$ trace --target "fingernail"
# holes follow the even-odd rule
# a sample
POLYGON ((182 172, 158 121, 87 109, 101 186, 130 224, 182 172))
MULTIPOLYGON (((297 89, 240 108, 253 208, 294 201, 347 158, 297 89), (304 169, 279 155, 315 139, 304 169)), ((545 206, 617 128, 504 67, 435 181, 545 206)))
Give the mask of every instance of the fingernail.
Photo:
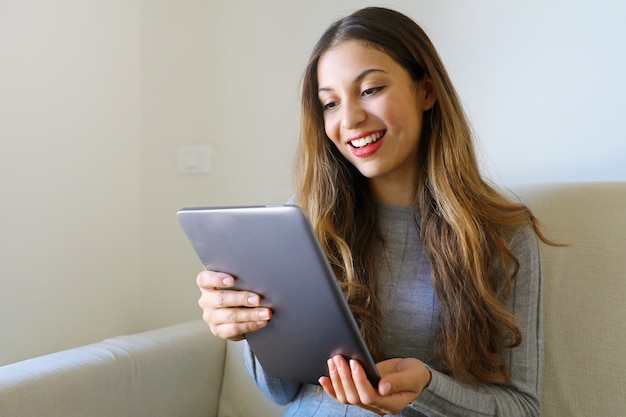
POLYGON ((389 394, 389 393, 391 390, 391 384, 389 383, 384 383, 379 385, 379 393, 384 396, 389 394))
POLYGON ((257 305, 259 304, 257 296, 250 296, 248 299, 248 303, 251 305, 257 305))
POLYGON ((267 310, 263 310, 259 312, 259 318, 264 319, 270 318, 269 317, 269 312, 267 310))
POLYGON ((336 367, 334 361, 331 359, 330 358, 327 362, 328 368, 329 368, 329 372, 334 372, 336 371, 336 367))
POLYGON ((224 277, 222 280, 222 284, 229 287, 234 285, 234 280, 232 277, 228 276, 229 277, 224 277))

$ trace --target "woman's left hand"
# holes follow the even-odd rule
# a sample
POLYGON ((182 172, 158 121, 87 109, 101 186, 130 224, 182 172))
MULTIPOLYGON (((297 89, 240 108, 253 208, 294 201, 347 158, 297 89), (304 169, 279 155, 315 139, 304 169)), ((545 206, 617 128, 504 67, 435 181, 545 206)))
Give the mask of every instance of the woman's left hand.
POLYGON ((377 389, 372 386, 359 362, 355 360, 348 361, 343 357, 338 355, 328 360, 329 377, 321 377, 319 381, 325 392, 340 403, 355 405, 381 415, 388 414, 398 414, 409 404, 419 396, 423 390, 430 383, 431 373, 423 362, 413 358, 384 360, 376 365, 381 376, 377 389))

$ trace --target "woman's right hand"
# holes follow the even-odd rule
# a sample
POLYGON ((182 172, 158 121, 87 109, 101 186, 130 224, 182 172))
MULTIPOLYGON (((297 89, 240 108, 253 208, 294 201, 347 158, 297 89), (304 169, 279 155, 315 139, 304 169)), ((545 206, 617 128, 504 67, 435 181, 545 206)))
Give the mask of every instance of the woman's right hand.
POLYGON ((235 279, 230 275, 224 273, 212 271, 201 271, 197 277, 197 284, 201 292, 201 296, 199 300, 199 305, 203 311, 203 318, 215 336, 232 341, 242 340, 245 334, 265 327, 273 314, 269 308, 260 307, 261 296, 253 292, 228 289, 234 285, 235 279))

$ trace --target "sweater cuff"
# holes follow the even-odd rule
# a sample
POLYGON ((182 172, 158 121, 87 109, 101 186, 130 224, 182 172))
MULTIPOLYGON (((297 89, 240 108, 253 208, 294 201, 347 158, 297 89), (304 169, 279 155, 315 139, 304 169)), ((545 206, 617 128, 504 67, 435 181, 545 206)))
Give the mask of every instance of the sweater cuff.
POLYGON ((469 413, 473 416, 489 416, 493 415, 493 400, 489 394, 479 392, 477 388, 462 384, 450 377, 433 369, 427 365, 427 367, 432 374, 430 383, 422 392, 419 397, 410 403, 408 407, 427 415, 438 416, 451 415, 449 416, 466 415, 469 413), (468 397, 468 391, 472 391, 472 395, 468 397))

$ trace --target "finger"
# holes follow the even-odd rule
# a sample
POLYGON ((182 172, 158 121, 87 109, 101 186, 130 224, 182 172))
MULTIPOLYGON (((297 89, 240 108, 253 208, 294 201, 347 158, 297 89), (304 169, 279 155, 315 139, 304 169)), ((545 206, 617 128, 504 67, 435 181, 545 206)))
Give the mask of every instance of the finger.
POLYGON ((346 404, 347 402, 342 383, 335 361, 331 357, 327 362, 329 373, 329 378, 332 385, 332 390, 334 393, 334 397, 339 403, 346 404))
POLYGON ((356 392, 363 404, 374 405, 379 397, 378 393, 369 380, 361 364, 355 360, 350 360, 350 367, 356 392))
POLYGON ((388 361, 392 368, 388 373, 386 372, 379 385, 378 390, 380 394, 384 396, 396 393, 401 393, 405 392, 419 394, 429 384, 431 376, 430 372, 423 362, 412 358, 388 361))
POLYGON ((253 332, 265 327, 271 317, 271 310, 267 309, 231 308, 221 308, 223 309, 209 310, 204 312, 203 318, 209 325, 213 334, 219 337, 231 340, 241 340, 246 333, 253 332))
POLYGON ((218 337, 229 340, 235 341, 242 340, 245 334, 259 330, 265 327, 269 323, 266 321, 259 321, 257 322, 231 323, 216 325, 211 325, 210 328, 213 334, 218 337))
POLYGON ((356 388, 353 381, 352 372, 348 363, 344 357, 340 355, 336 355, 333 359, 338 374, 340 379, 343 393, 348 404, 359 405, 362 403, 359 396, 356 388))
POLYGON ((230 275, 225 273, 205 270, 199 273, 196 279, 196 283, 201 289, 222 288, 228 288, 233 286, 235 282, 235 278, 230 275))
POLYGON ((331 380, 330 377, 328 377, 322 376, 324 377, 320 377, 318 381, 326 393, 328 395, 331 397, 336 399, 336 394, 331 380))
POLYGON ((200 305, 203 309, 204 307, 213 308, 238 307, 258 307, 261 303, 261 296, 255 293, 247 291, 232 290, 224 289, 203 289, 200 299, 200 305))
POLYGON ((220 308, 205 311, 205 314, 212 325, 233 324, 238 324, 262 321, 267 321, 271 319, 272 313, 270 309, 266 308, 220 308))
POLYGON ((350 364, 356 389, 362 402, 362 407, 367 409, 380 415, 393 414, 398 414, 404 408, 404 404, 394 407, 393 402, 389 402, 387 398, 380 396, 378 392, 370 382, 364 369, 360 363, 355 360, 351 360, 350 364))

